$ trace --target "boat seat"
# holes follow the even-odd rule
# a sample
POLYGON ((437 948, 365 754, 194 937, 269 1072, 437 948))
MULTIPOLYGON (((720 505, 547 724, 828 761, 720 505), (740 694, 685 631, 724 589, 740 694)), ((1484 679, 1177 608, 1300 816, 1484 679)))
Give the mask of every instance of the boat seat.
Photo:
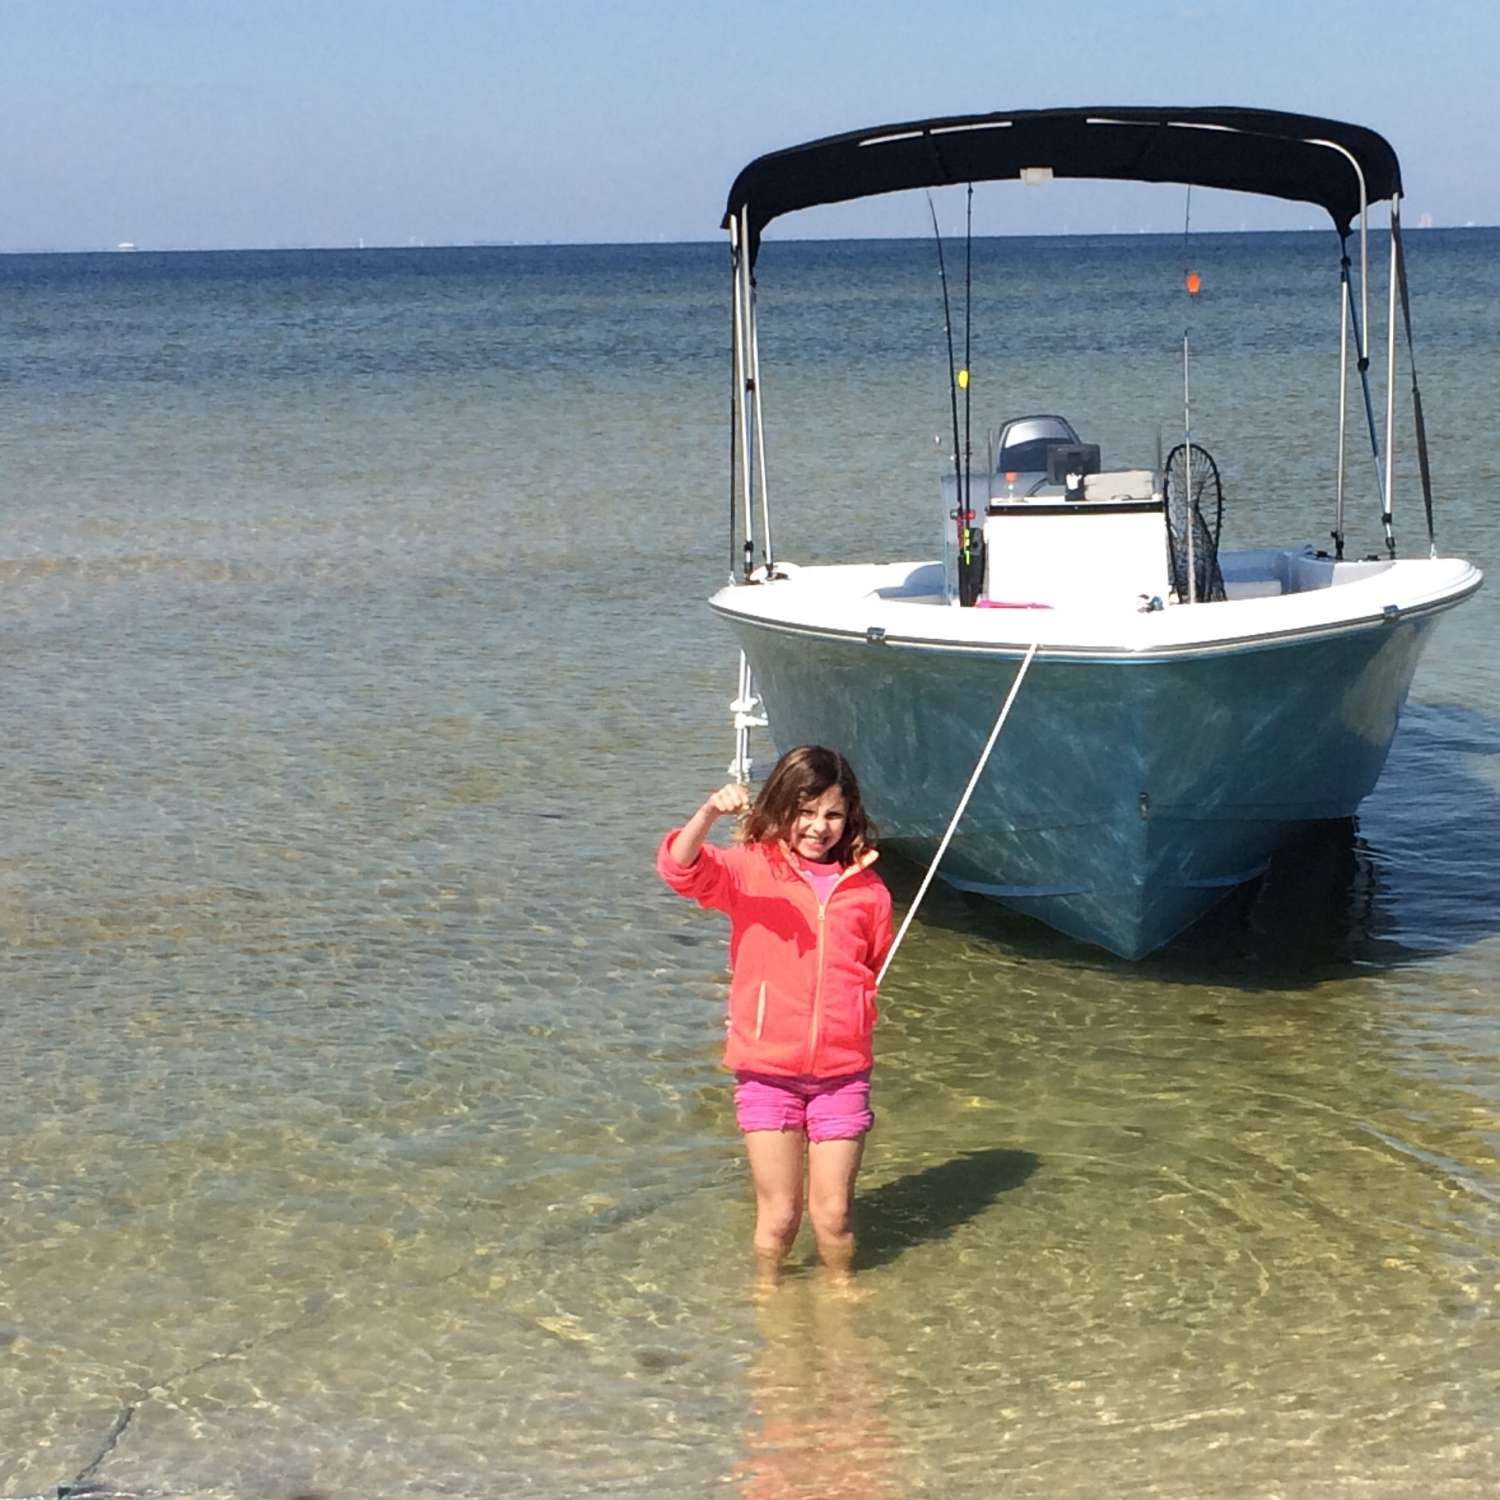
POLYGON ((1146 469, 1131 469, 1087 474, 1084 478, 1084 501, 1149 500, 1160 493, 1154 471, 1146 469))
POLYGON ((984 520, 985 597, 992 607, 1079 606, 1138 610, 1142 597, 1166 599, 1170 590, 1165 515, 1161 502, 1124 500, 1116 505, 1069 504, 1059 494, 1039 503, 1007 505, 991 509, 984 520))

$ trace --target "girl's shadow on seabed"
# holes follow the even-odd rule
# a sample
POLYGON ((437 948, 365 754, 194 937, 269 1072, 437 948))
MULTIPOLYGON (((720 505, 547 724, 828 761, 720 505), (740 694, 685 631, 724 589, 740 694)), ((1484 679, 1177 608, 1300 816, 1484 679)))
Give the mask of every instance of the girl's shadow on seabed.
POLYGON ((913 1246, 942 1239, 992 1205, 1002 1194, 1023 1185, 1041 1163, 1036 1154, 1018 1149, 994 1148, 965 1152, 948 1160, 885 1182, 858 1195, 859 1248, 855 1267, 862 1269, 888 1263, 913 1246))

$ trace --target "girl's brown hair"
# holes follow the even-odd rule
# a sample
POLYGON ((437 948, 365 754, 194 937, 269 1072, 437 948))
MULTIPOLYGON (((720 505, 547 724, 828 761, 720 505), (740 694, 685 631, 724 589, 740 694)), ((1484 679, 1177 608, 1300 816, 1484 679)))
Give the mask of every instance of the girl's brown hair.
POLYGON ((877 829, 864 810, 858 783, 852 768, 839 752, 820 746, 800 746, 786 753, 775 766, 738 831, 743 842, 771 841, 790 838, 799 812, 835 784, 842 791, 846 805, 846 818, 842 837, 829 853, 840 864, 854 863, 865 851, 874 847, 877 829))

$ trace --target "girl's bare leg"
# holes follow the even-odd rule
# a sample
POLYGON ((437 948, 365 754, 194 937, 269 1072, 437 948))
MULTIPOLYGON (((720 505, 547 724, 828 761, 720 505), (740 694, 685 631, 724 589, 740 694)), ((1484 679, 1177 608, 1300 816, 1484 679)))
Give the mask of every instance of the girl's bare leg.
POLYGON ((811 1143, 808 1149, 809 1175, 808 1208, 817 1243, 819 1256, 824 1265, 839 1275, 847 1275, 851 1269, 855 1247, 853 1216, 854 1189, 864 1147, 862 1136, 854 1139, 837 1139, 811 1143))
POLYGON ((797 1131, 755 1131, 745 1133, 746 1147, 756 1194, 757 1210, 754 1246, 761 1273, 773 1278, 796 1236, 803 1211, 805 1136, 797 1131))

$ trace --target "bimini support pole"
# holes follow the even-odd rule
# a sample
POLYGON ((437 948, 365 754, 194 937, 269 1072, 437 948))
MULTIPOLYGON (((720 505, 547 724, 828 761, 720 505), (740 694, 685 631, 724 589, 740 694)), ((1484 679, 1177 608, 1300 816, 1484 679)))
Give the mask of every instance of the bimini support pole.
MULTIPOLYGON (((1347 159, 1359 185, 1360 267, 1360 292, 1362 316, 1355 314, 1351 282, 1347 228, 1340 228, 1341 260, 1341 284, 1345 318, 1352 320, 1357 360, 1372 450, 1377 488, 1384 494, 1379 441, 1369 383, 1369 354, 1367 341, 1369 325, 1369 201, 1365 176, 1358 161, 1346 147, 1330 140, 1310 139, 1307 143, 1326 147, 1347 159)), ((1342 559, 1344 543, 1344 437, 1346 416, 1347 344, 1341 332, 1341 349, 1339 467, 1335 539, 1338 558, 1342 559)))
POLYGON ((986 766, 1028 670, 1039 649, 1039 641, 1033 641, 1027 651, 944 835, 890 948, 877 978, 877 988, 883 981, 935 875, 986 766))
POLYGON ((754 528, 751 469, 758 457, 753 448, 751 403, 755 400, 754 378, 750 371, 747 351, 750 316, 749 267, 745 247, 749 244, 747 207, 732 223, 734 330, 735 431, 740 450, 739 491, 743 517, 743 544, 742 575, 747 583, 754 569, 754 528))
POLYGON ((753 270, 747 268, 747 287, 750 370, 755 439, 756 469, 761 507, 763 544, 762 553, 768 579, 771 575, 774 566, 766 468, 760 365, 758 347, 758 319, 756 307, 756 284, 753 270))
POLYGON ((1394 484, 1395 418, 1397 328, 1399 202, 1399 197, 1393 195, 1390 206, 1391 223, 1387 326, 1386 408, 1385 423, 1385 463, 1382 518, 1388 555, 1393 561, 1397 554, 1393 522, 1394 484))
POLYGON ((1335 560, 1343 561, 1345 540, 1345 493, 1349 356, 1350 308, 1349 272, 1350 268, 1346 237, 1341 236, 1341 253, 1339 286, 1340 314, 1339 418, 1338 425, 1335 524, 1331 535, 1335 545, 1335 560))
POLYGON ((1378 480, 1379 476, 1379 451, 1368 381, 1368 354, 1364 331, 1369 327, 1368 284, 1368 196, 1365 176, 1358 160, 1346 147, 1334 141, 1314 138, 1306 143, 1326 147, 1344 158, 1354 173, 1359 189, 1360 210, 1361 294, 1364 316, 1359 319, 1354 310, 1347 227, 1340 226, 1340 296, 1341 300, 1339 418, 1334 540, 1336 560, 1343 560, 1345 541, 1345 503, 1348 365, 1348 348, 1350 325, 1352 321, 1357 359, 1378 480))
POLYGON ((1195 533, 1196 499, 1191 481, 1193 448, 1191 434, 1189 371, 1189 336, 1186 328, 1183 337, 1183 364, 1185 483, 1185 526, 1187 537, 1187 570, 1188 604, 1196 604, 1196 582, 1195 533))
MULTIPOLYGON (((1185 504, 1187 604, 1196 604, 1196 521, 1197 503, 1192 484, 1192 458, 1193 454, 1189 374, 1189 329, 1185 325, 1182 345, 1184 420, 1184 454, 1185 504)), ((1191 268, 1188 252, 1189 244, 1191 201, 1191 184, 1186 191, 1184 225, 1184 282, 1191 308, 1200 284, 1191 268)))
MULTIPOLYGON (((1377 490, 1383 490, 1383 478, 1381 462, 1379 434, 1376 422, 1369 376, 1370 363, 1367 338, 1368 325, 1355 310, 1353 292, 1346 280, 1348 312, 1352 320, 1356 354, 1356 366, 1361 384, 1377 490)), ((1367 293, 1362 288, 1362 300, 1367 301, 1367 293)))
MULTIPOLYGON (((732 359, 730 525, 730 583, 735 581, 735 500, 742 500, 744 524, 743 579, 749 583, 754 570, 754 528, 751 467, 763 447, 758 398, 758 351, 755 332, 753 280, 745 250, 748 240, 748 209, 729 219, 732 271, 732 359)), ((737 694, 730 704, 735 740, 734 757, 727 770, 737 784, 748 784, 752 768, 749 747, 749 729, 768 725, 755 692, 747 655, 740 651, 737 694)), ((762 467, 762 499, 767 528, 767 559, 769 564, 769 518, 762 467)))
POLYGON ((1429 557, 1437 558, 1431 476, 1421 395, 1419 387, 1409 306, 1409 296, 1399 212, 1392 218, 1391 231, 1396 258, 1395 263, 1410 366, 1413 420, 1419 470, 1422 487, 1429 544, 1429 557))
POLYGON ((731 328, 731 390, 729 438, 728 549, 728 582, 732 584, 735 580, 738 563, 736 548, 736 511, 738 488, 741 381, 740 374, 738 278, 741 254, 738 231, 738 217, 730 217, 729 225, 732 283, 731 328))

